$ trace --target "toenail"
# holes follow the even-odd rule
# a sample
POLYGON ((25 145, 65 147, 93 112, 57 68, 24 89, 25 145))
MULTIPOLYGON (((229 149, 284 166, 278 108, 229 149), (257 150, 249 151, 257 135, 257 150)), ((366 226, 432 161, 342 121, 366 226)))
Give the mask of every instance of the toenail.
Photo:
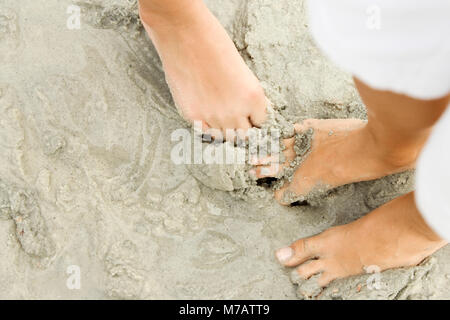
POLYGON ((282 263, 282 264, 288 261, 292 257, 294 253, 293 249, 289 247, 285 247, 285 248, 278 249, 276 252, 276 256, 280 263, 282 263))

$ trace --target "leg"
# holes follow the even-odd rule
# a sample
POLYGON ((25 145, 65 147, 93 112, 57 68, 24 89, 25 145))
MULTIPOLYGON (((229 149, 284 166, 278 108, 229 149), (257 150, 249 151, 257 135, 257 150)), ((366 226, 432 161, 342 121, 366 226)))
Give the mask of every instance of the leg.
MULTIPOLYGON (((315 129, 310 153, 306 159, 296 171, 292 182, 276 192, 275 197, 283 203, 285 191, 298 195, 306 195, 319 186, 331 188, 354 182, 371 180, 412 168, 434 124, 445 110, 448 103, 448 96, 441 99, 428 101, 418 100, 389 92, 373 90, 355 78, 356 85, 368 111, 368 122, 353 119, 345 120, 307 120, 295 128, 298 132, 306 130, 311 127, 315 129)), ((286 146, 285 155, 288 162, 294 158, 293 139, 285 141, 286 146)), ((271 176, 275 175, 274 166, 263 172, 270 174, 261 175, 262 165, 255 170, 258 177, 271 176)))
POLYGON ((246 65, 224 29, 201 0, 139 0, 141 19, 161 58, 166 75, 167 80, 177 107, 185 118, 191 121, 198 120, 203 122, 205 128, 211 127, 218 129, 247 129, 253 126, 259 126, 265 119, 266 98, 258 81, 246 65))
MULTIPOLYGON (((382 270, 398 267, 415 265, 446 244, 426 224, 416 207, 414 200, 414 193, 396 199, 372 212, 360 219, 349 224, 332 228, 318 235, 297 241, 290 246, 277 251, 277 257, 282 264, 292 267, 300 265, 297 270, 300 276, 308 278, 321 272, 320 285, 325 286, 334 279, 362 273, 367 266, 376 265, 382 270)), ((358 153, 346 153, 343 158, 336 156, 341 162, 333 162, 340 170, 334 177, 352 177, 353 173, 363 173, 365 169, 378 168, 379 177, 384 169, 412 167, 429 134, 432 127, 448 105, 449 96, 431 101, 421 101, 388 92, 375 91, 356 79, 356 85, 368 109, 369 120, 366 125, 353 125, 354 129, 348 129, 349 125, 341 125, 340 136, 347 138, 329 140, 323 135, 318 136, 320 140, 314 147, 308 159, 315 155, 316 161, 325 162, 319 157, 327 154, 327 149, 333 149, 335 153, 352 151, 358 153), (355 148, 346 145, 346 139, 352 140, 355 148), (357 149, 369 145, 369 149, 357 149), (350 161, 351 165, 347 166, 345 161, 350 161), (360 167, 364 162, 370 165, 360 167), (340 148, 336 149, 336 142, 340 148)), ((330 122, 311 122, 321 130, 329 130, 330 122)), ((315 170, 313 163, 308 163, 309 170, 315 170)), ((370 171, 371 177, 375 171, 370 171)))

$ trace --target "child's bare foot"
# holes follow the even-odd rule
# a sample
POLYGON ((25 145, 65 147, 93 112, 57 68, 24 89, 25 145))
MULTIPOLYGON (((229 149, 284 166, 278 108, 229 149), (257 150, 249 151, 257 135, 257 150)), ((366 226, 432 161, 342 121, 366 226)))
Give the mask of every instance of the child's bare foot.
MULTIPOLYGON (((275 193, 275 198, 283 204, 288 204, 296 199, 307 195, 316 189, 329 189, 351 183, 376 179, 391 174, 403 171, 414 167, 415 161, 422 145, 408 145, 392 148, 387 144, 378 142, 371 133, 366 121, 354 119, 342 119, 322 120, 310 119, 296 125, 296 133, 304 132, 310 128, 314 130, 310 152, 296 170, 292 180, 275 193)), ((258 178, 274 176, 294 159, 296 155, 294 149, 295 138, 285 140, 284 154, 287 162, 281 166, 274 164, 257 166, 255 173, 258 178)))
POLYGON ((331 228, 321 234, 308 238, 298 240, 288 247, 280 249, 276 252, 276 256, 283 265, 293 267, 300 265, 297 269, 298 274, 303 278, 307 279, 316 274, 322 273, 319 279, 319 284, 323 287, 335 279, 358 274, 365 272, 365 267, 378 266, 380 271, 392 268, 417 265, 428 256, 444 246, 446 242, 442 240, 428 227, 415 206, 413 192, 394 200, 356 221, 349 224, 331 228))
POLYGON ((226 129, 247 129, 253 126, 260 126, 266 117, 266 99, 262 88, 239 54, 231 39, 215 17, 210 12, 201 0, 140 0, 140 16, 146 30, 153 42, 161 58, 169 86, 176 104, 183 117, 191 121, 197 120, 202 121, 205 128, 226 129))

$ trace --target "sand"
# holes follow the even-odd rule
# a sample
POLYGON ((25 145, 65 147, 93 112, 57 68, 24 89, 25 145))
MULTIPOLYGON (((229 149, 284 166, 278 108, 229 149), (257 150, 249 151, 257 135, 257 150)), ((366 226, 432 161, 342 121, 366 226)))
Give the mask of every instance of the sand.
MULTIPOLYGON (((301 206, 283 208, 273 201, 271 190, 249 182, 243 167, 223 168, 193 167, 173 164, 169 157, 172 146, 170 131, 189 127, 178 115, 171 99, 157 55, 139 24, 134 0, 87 0, 78 2, 83 11, 81 29, 67 29, 67 7, 76 0, 0 0, 0 124, 0 298, 45 299, 65 298, 134 299, 287 299, 308 298, 331 299, 425 299, 450 298, 450 249, 446 246, 421 266, 336 281, 321 293, 311 281, 291 279, 290 271, 279 266, 273 255, 274 250, 299 238, 316 234, 331 226, 351 221, 392 199, 413 189, 414 172, 398 174, 377 181, 357 183, 336 189, 301 206), (80 288, 70 286, 71 270, 80 270, 80 288), (379 276, 379 290, 369 289, 374 276, 379 276)), ((208 4, 230 33, 245 60, 262 82, 278 114, 292 122, 308 118, 365 118, 365 110, 357 95, 350 76, 337 68, 320 54, 309 36, 303 0, 208 0, 208 4)))

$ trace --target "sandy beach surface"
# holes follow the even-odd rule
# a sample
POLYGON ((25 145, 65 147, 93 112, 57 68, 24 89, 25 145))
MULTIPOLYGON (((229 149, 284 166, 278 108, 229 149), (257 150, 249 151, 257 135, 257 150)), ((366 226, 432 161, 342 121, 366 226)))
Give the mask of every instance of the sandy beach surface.
MULTIPOLYGON (((0 0, 0 278, 0 298, 7 299, 289 299, 450 299, 450 247, 445 247, 418 267, 392 270, 378 274, 368 274, 336 281, 320 293, 311 281, 298 281, 275 261, 273 251, 299 238, 316 234, 331 226, 352 221, 397 196, 413 190, 414 173, 406 172, 375 181, 363 182, 338 188, 313 205, 282 207, 273 200, 271 191, 263 188, 239 188, 234 186, 232 191, 218 190, 185 165, 176 165, 170 160, 172 130, 189 127, 179 116, 172 102, 158 56, 139 23, 135 0, 0 0), (80 7, 81 24, 79 29, 67 22, 73 13, 71 5, 80 7), (79 271, 79 289, 71 277, 79 271)), ((303 0, 207 0, 207 4, 227 29, 244 59, 260 80, 279 114, 293 122, 307 118, 366 118, 365 111, 349 76, 323 57, 309 35, 303 0)))

